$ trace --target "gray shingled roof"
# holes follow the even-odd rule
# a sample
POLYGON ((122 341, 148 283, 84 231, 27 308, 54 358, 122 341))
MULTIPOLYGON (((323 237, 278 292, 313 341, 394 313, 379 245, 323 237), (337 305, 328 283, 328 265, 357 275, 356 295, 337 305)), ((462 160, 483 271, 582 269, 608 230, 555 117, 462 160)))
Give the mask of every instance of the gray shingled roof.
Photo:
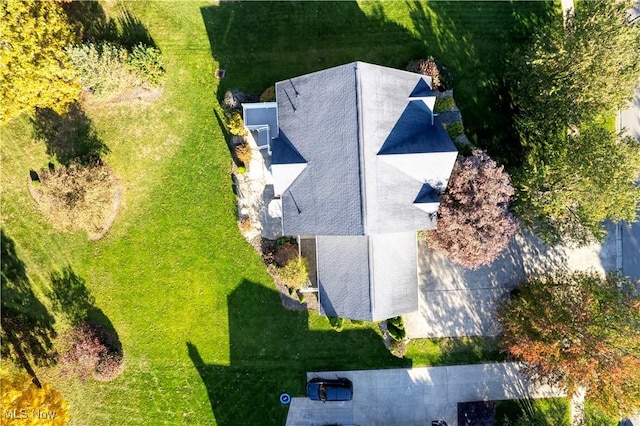
POLYGON ((371 236, 316 236, 317 269, 320 309, 321 313, 328 316, 371 321, 381 320, 418 310, 417 253, 415 232, 378 234, 371 236))
POLYGON ((285 134, 303 158, 307 159, 308 165, 282 196, 283 212, 283 232, 288 235, 364 235, 361 200, 358 115, 357 106, 355 64, 348 64, 276 83, 280 132, 285 134))
MULTIPOLYGON (((431 110, 435 101, 429 77, 361 62, 355 62, 276 83, 280 135, 288 141, 282 150, 276 148, 273 153, 273 164, 292 164, 304 160, 307 167, 296 169, 296 177, 282 194, 283 230, 286 235, 316 235, 319 285, 321 311, 327 315, 359 319, 382 319, 417 310, 417 272, 415 230, 435 228, 435 216, 428 214, 426 205, 437 205, 436 191, 445 189, 457 154, 454 145, 431 110), (425 183, 434 190, 425 192, 425 183)), ((273 167, 274 180, 278 179, 279 169, 273 167)))

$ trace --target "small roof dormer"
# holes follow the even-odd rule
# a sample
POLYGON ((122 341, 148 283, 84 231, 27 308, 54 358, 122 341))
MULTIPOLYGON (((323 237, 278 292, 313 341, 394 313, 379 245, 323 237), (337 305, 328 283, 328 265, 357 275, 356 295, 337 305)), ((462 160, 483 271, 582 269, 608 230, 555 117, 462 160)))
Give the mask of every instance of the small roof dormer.
POLYGON ((289 187, 293 182, 307 166, 307 162, 291 143, 284 133, 280 132, 280 136, 272 140, 272 160, 271 171, 273 178, 274 192, 275 196, 281 196, 289 187))

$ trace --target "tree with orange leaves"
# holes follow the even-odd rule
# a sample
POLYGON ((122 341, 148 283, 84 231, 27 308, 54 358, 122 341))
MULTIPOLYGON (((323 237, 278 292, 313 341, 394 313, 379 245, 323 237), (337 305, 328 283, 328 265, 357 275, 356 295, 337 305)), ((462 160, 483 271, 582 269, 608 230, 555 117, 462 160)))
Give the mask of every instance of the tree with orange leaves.
POLYGON ((3 368, 1 380, 1 398, 2 424, 31 425, 41 425, 62 426, 67 424, 70 420, 67 404, 60 392, 52 388, 51 384, 46 383, 39 387, 26 374, 11 374, 3 368))
POLYGON ((570 394, 579 387, 585 387, 587 391, 586 399, 602 412, 612 415, 626 415, 640 407, 640 299, 634 284, 627 279, 615 274, 603 276, 595 272, 560 272, 544 276, 530 278, 514 291, 513 297, 498 309, 498 318, 503 327, 501 342, 503 351, 525 362, 530 378, 565 388, 570 394))

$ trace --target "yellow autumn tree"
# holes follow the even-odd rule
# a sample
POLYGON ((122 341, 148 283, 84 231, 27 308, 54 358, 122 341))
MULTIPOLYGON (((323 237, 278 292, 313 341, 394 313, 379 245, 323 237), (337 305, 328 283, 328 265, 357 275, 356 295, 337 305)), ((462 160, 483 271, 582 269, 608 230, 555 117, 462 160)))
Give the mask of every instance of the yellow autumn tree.
POLYGON ((32 112, 36 107, 49 108, 60 113, 65 112, 69 104, 78 98, 81 88, 65 49, 73 41, 73 34, 65 13, 58 2, 30 0, 6 0, 0 3, 0 123, 5 124, 12 118, 23 112, 32 112))
POLYGON ((2 424, 37 425, 47 424, 52 426, 65 425, 70 421, 67 403, 59 392, 46 382, 40 389, 26 374, 11 374, 3 367, 1 379, 1 396, 2 424))

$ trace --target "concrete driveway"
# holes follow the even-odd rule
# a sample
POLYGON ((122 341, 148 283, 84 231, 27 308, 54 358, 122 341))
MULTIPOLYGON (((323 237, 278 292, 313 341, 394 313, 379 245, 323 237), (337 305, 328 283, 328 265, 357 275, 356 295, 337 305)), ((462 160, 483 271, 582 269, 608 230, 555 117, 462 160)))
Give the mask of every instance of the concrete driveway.
POLYGON ((286 426, 304 426, 333 424, 374 426, 378 425, 393 426, 430 425, 432 420, 445 420, 449 426, 457 426, 457 403, 462 402, 511 399, 528 397, 543 398, 565 396, 564 392, 545 386, 537 386, 524 379, 519 372, 522 365, 515 363, 493 363, 458 366, 336 372, 308 373, 307 378, 318 377, 328 378, 345 377, 353 381, 353 400, 346 402, 328 402, 312 401, 307 398, 292 398, 286 426))
POLYGON ((419 242, 419 283, 420 311, 403 316, 409 338, 421 338, 463 336, 495 336, 500 332, 496 319, 496 308, 499 302, 508 296, 509 291, 531 274, 535 274, 548 271, 554 268, 562 268, 570 270, 586 270, 591 269, 602 272, 616 269, 616 238, 615 225, 608 224, 609 236, 603 244, 595 244, 577 249, 566 247, 549 247, 528 231, 524 230, 517 234, 503 254, 490 266, 482 267, 475 271, 466 269, 451 263, 446 256, 428 248, 425 242, 419 242))
MULTIPOLYGON (((619 130, 625 130, 623 134, 640 139, 640 88, 638 88, 635 95, 628 108, 619 112, 618 123, 619 130)), ((640 11, 640 6, 637 7, 640 11)))

